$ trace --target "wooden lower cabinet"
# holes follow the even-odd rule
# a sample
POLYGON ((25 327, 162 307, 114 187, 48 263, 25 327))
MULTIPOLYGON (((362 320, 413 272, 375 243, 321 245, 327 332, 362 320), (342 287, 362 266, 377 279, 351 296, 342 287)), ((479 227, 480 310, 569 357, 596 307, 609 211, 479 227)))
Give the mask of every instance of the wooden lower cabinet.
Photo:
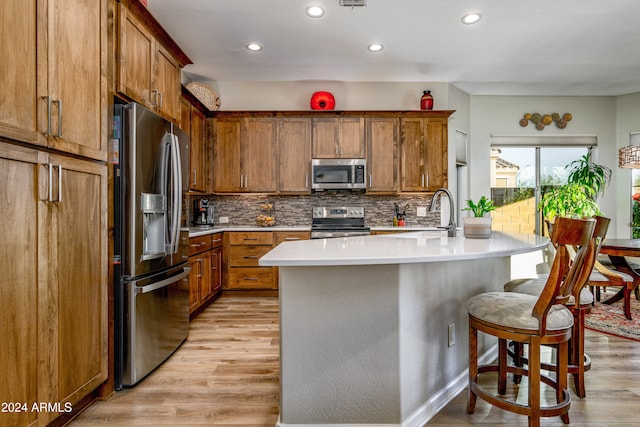
POLYGON ((261 231, 257 232, 224 232, 225 250, 225 273, 223 290, 278 290, 278 280, 277 267, 261 267, 258 262, 261 257, 282 242, 296 240, 309 239, 310 232, 306 231, 261 231))
POLYGON ((108 378, 107 197, 107 167, 103 164, 52 154, 36 149, 0 143, 0 200, 10 201, 11 209, 5 209, 0 224, 0 274, 3 279, 0 283, 0 326, 4 341, 0 353, 0 366, 6 367, 0 378, 0 401, 5 402, 25 402, 28 406, 28 411, 5 413, 0 417, 2 425, 46 425, 89 395, 108 378), (38 402, 60 402, 62 412, 32 410, 32 405, 38 402))
POLYGON ((216 233, 189 239, 189 265, 191 269, 189 279, 189 311, 191 315, 206 303, 221 289, 222 277, 222 233, 216 233))

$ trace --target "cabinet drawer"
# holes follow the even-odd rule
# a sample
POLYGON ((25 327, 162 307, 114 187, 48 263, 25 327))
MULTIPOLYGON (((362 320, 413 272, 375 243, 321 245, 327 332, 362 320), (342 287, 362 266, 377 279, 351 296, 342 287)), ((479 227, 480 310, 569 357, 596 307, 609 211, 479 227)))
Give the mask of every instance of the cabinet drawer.
POLYGON ((259 268, 238 268, 229 270, 228 278, 228 282, 225 286, 230 289, 276 289, 277 287, 274 278, 274 272, 272 267, 261 267, 259 268))
POLYGON ((223 245, 223 237, 222 233, 216 233, 211 235, 211 244, 213 248, 220 247, 223 245))
POLYGON ((275 236, 274 241, 275 239, 274 247, 281 243, 287 241, 308 240, 310 237, 310 232, 306 231, 280 231, 278 232, 274 232, 275 236))
POLYGON ((271 246, 231 246, 229 249, 229 267, 257 267, 259 258, 261 257, 271 250, 271 246))
POLYGON ((210 234, 201 236, 189 238, 189 256, 203 252, 212 248, 212 239, 210 234))
POLYGON ((273 232, 233 232, 229 234, 229 241, 230 245, 273 245, 273 232))

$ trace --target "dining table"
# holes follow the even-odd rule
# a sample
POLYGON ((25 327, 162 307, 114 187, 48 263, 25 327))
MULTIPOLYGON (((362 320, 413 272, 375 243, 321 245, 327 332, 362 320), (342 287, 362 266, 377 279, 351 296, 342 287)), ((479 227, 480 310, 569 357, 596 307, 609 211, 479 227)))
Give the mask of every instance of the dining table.
POLYGON ((624 309, 626 318, 631 320, 630 303, 631 293, 635 293, 635 297, 640 301, 640 270, 638 265, 628 258, 636 257, 640 258, 640 239, 636 239, 606 238, 602 244, 600 249, 600 253, 608 256, 611 262, 616 269, 631 276, 633 280, 632 288, 623 287, 613 296, 602 303, 607 304, 612 304, 624 298, 624 309))

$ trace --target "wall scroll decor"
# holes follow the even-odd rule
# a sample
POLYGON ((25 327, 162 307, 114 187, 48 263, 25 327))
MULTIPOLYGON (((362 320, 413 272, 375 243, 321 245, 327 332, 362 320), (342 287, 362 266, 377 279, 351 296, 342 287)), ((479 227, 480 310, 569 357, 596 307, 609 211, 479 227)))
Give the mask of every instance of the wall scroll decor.
POLYGON ((538 113, 526 113, 520 121, 520 126, 524 127, 528 126, 529 122, 530 121, 535 124, 537 130, 543 130, 546 126, 551 124, 555 122, 556 126, 561 129, 564 129, 569 121, 572 119, 572 115, 569 113, 565 113, 561 117, 558 113, 554 113, 542 115, 538 113))

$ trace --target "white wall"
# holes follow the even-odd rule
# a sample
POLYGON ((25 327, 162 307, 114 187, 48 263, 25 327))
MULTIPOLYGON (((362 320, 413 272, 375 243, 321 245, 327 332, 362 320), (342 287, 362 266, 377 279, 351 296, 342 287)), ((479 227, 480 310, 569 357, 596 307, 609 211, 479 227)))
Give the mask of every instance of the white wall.
POLYGON ((336 100, 335 110, 419 110, 420 98, 424 90, 430 90, 434 98, 434 109, 448 109, 449 84, 445 83, 421 82, 399 83, 377 82, 302 81, 296 82, 253 82, 219 81, 217 82, 208 82, 219 94, 221 102, 220 111, 246 111, 255 110, 278 111, 286 111, 290 110, 299 111, 311 110, 309 102, 312 95, 315 91, 328 91, 332 93, 336 100))
MULTIPOLYGON (((471 132, 470 155, 471 197, 476 198, 488 193, 490 186, 490 168, 489 155, 491 134, 574 135, 596 135, 598 143, 597 157, 593 159, 616 172, 617 166, 616 97, 553 97, 471 96, 471 132), (562 114, 569 112, 573 117, 564 130, 551 125, 539 132, 532 124, 524 128, 519 125, 519 121, 526 112, 550 113, 555 112, 562 114)), ((598 201, 603 212, 612 218, 611 232, 619 233, 616 192, 608 191, 598 201)), ((618 184, 619 174, 614 172, 609 189, 618 189, 623 183, 618 184)))

